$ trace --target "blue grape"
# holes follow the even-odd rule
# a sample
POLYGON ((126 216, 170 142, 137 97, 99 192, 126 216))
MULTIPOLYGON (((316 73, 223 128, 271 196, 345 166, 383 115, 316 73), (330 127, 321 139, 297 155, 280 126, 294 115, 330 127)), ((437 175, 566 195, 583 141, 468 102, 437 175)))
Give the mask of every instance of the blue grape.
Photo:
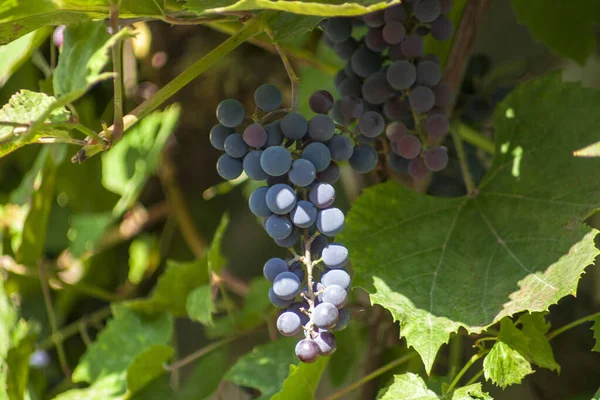
POLYGON ((323 24, 323 28, 328 38, 334 42, 342 42, 346 40, 351 36, 352 30, 352 25, 349 19, 343 18, 330 18, 323 24))
POLYGON ((302 308, 306 311, 308 311, 309 307, 308 303, 304 302, 295 302, 285 311, 296 313, 299 317, 302 325, 307 325, 310 319, 306 313, 301 310, 302 308))
POLYGON ((435 102, 435 96, 433 91, 429 87, 423 86, 418 86, 412 90, 409 96, 409 102, 412 108, 419 112, 426 112, 430 110, 434 106, 435 102))
POLYGON ((289 185, 283 184, 277 184, 269 188, 266 195, 266 204, 273 213, 281 215, 289 213, 295 206, 297 199, 295 191, 289 185))
POLYGON ((333 96, 328 91, 324 90, 320 90, 315 92, 310 96, 309 101, 309 106, 312 111, 319 114, 326 114, 330 111, 333 106, 334 102, 333 96))
POLYGON ((233 128, 239 125, 243 122, 245 115, 245 111, 243 106, 238 100, 232 99, 227 99, 222 101, 221 101, 217 107, 216 114, 217 118, 221 124, 226 127, 233 128))
POLYGON ((383 73, 379 73, 374 75, 369 76, 364 82, 361 89, 360 93, 366 102, 375 105, 379 105, 384 103, 390 95, 394 94, 393 93, 392 89, 388 83, 386 77, 383 73))
POLYGON ((235 133, 230 135, 225 139, 224 143, 224 147, 225 151, 230 157, 237 158, 242 158, 248 151, 248 147, 240 134, 235 133))
POLYGON ((243 170, 242 163, 239 159, 233 158, 226 154, 222 154, 217 161, 217 171, 220 176, 224 179, 229 180, 233 180, 239 177, 243 170))
POLYGON ((342 269, 332 269, 323 274, 321 278, 321 283, 327 287, 333 285, 337 285, 341 286, 344 290, 348 291, 350 286, 351 278, 347 272, 342 269))
POLYGON ((264 125, 267 135, 267 140, 265 145, 266 147, 277 146, 281 145, 283 141, 283 134, 280 128, 280 119, 272 123, 264 125))
POLYGON ((311 255, 314 259, 318 260, 322 257, 322 253, 323 251, 329 244, 327 237, 323 235, 317 235, 313 240, 310 247, 311 255))
POLYGON ((315 307, 312 313, 312 320, 315 325, 320 328, 324 329, 328 329, 334 327, 339 317, 339 311, 335 305, 328 303, 323 302, 315 307))
POLYGON ((335 125, 333 120, 327 115, 320 114, 315 116, 309 121, 308 126, 308 133, 311 138, 316 141, 323 142, 327 141, 332 138, 335 132, 335 125))
MULTIPOLYGON (((282 239, 274 239, 275 242, 278 246, 286 248, 293 247, 295 246, 300 238, 300 232, 296 229, 292 229, 292 232, 286 238, 282 239)), ((296 271, 291 271, 294 273, 298 275, 301 280, 304 279, 297 274, 296 271)))
MULTIPOLYGON (((301 263, 297 262, 295 262, 290 270, 290 271, 296 275, 301 282, 304 280, 305 276, 305 272, 303 267, 301 263)), ((298 229, 293 231, 298 232, 298 229)))
POLYGON ((328 303, 332 304, 340 310, 346 303, 347 297, 347 293, 345 289, 338 285, 334 284, 326 287, 321 295, 321 301, 324 303, 328 303))
POLYGON ((275 214, 268 217, 265 223, 265 228, 270 237, 277 240, 281 240, 287 238, 291 234, 293 227, 292 223, 287 216, 279 215, 275 214))
POLYGON ((260 158, 262 153, 261 149, 256 151, 251 151, 244 157, 243 162, 243 167, 244 171, 249 178, 255 180, 259 181, 264 180, 268 177, 267 173, 263 170, 260 164, 260 158))
POLYGON ((335 135, 329 142, 327 145, 330 151, 331 157, 334 161, 340 162, 347 161, 352 155, 354 151, 354 145, 353 141, 349 137, 342 135, 335 135))
POLYGON ((438 84, 441 78, 441 70, 439 64, 433 61, 426 60, 421 62, 417 66, 417 82, 430 87, 438 84))
POLYGON ((378 113, 374 111, 367 111, 361 115, 358 124, 359 129, 362 134, 370 138, 374 138, 380 135, 383 131, 385 127, 385 122, 382 116, 378 113))
POLYGON ((401 22, 397 21, 390 21, 385 24, 382 31, 382 35, 385 42, 391 45, 398 44, 402 42, 406 36, 406 28, 401 22))
POLYGON ((282 299, 276 295, 273 289, 274 288, 270 288, 269 293, 269 299, 274 306, 280 308, 286 308, 293 304, 294 300, 293 298, 291 299, 286 300, 282 299))
POLYGON ((328 208, 319 211, 317 217, 316 226, 320 233, 328 237, 332 237, 340 233, 344 226, 344 215, 342 211, 337 208, 328 208))
POLYGON ((411 34, 406 37, 404 41, 400 44, 402 52, 407 58, 412 58, 419 57, 423 53, 424 47, 424 42, 422 38, 417 34, 411 34))
POLYGON ((344 121, 354 119, 360 116, 364 108, 362 100, 358 97, 348 96, 344 96, 335 104, 339 104, 339 110, 344 118, 344 121))
POLYGON ((270 258, 264 265, 263 268, 263 273, 266 279, 272 282, 280 273, 284 272, 288 272, 289 270, 287 262, 280 258, 270 258))
POLYGON ((342 308, 344 309, 339 310, 339 316, 338 321, 333 329, 335 331, 340 331, 346 328, 348 325, 351 319, 351 313, 346 308, 342 308))
POLYGON ((429 23, 433 21, 440 15, 441 11, 441 5, 439 0, 419 0, 414 6, 413 11, 415 16, 420 22, 429 23))
POLYGON ((261 148, 266 144, 267 140, 267 133, 262 125, 256 123, 252 123, 245 129, 242 136, 244 141, 248 146, 256 148, 261 148))
POLYGON ((322 182, 331 184, 332 185, 336 183, 339 179, 341 175, 339 166, 335 162, 331 162, 329 166, 323 171, 317 173, 317 179, 322 182))
POLYGON ((273 281, 273 290, 276 295, 280 298, 284 300, 289 300, 294 298, 300 293, 301 287, 299 278, 291 272, 283 272, 277 275, 273 281))
POLYGON ((318 358, 320 354, 320 349, 318 345, 314 340, 310 339, 303 339, 297 343, 295 349, 295 353, 298 359, 302 362, 306 363, 310 363, 315 362, 318 358))
POLYGON ((402 90, 406 89, 410 87, 415 83, 417 76, 417 71, 414 65, 407 61, 401 60, 403 61, 397 61, 390 65, 387 71, 386 75, 388 83, 396 90, 402 90))
POLYGON ((314 165, 317 172, 320 172, 324 170, 328 167, 331 160, 331 154, 328 148, 325 144, 318 142, 314 142, 309 144, 303 149, 301 157, 309 161, 314 165))
POLYGON ((372 51, 365 47, 359 47, 353 54, 350 61, 351 61, 352 71, 357 75, 364 78, 375 73, 381 68, 382 64, 382 59, 380 54, 372 51))
POLYGON ((297 314, 293 312, 285 311, 278 317, 276 324, 278 331, 284 336, 294 336, 300 331, 301 327, 301 322, 300 318, 297 314))
POLYGON ((308 123, 302 115, 298 113, 290 113, 281 120, 280 125, 282 133, 287 137, 294 140, 299 140, 303 138, 306 134, 308 129, 308 123))
POLYGON ((320 330, 319 334, 318 334, 314 340, 319 347, 321 354, 326 356, 330 355, 334 353, 337 347, 337 341, 334 334, 326 330, 320 330))
POLYGON ((280 90, 275 86, 271 84, 264 84, 259 86, 254 93, 254 101, 258 108, 264 111, 268 112, 273 111, 277 109, 281 106, 282 100, 282 95, 280 90))
POLYGON ((372 51, 377 52, 381 52, 387 47, 388 43, 384 40, 382 28, 370 28, 364 38, 364 42, 367 48, 372 51))
POLYGON ((346 247, 338 243, 330 243, 325 247, 323 248, 322 253, 323 262, 327 268, 332 269, 336 269, 343 268, 346 264, 348 260, 348 251, 346 247))
POLYGON ((300 200, 290 214, 291 219, 294 224, 295 225, 300 228, 307 228, 314 224, 316 220, 317 216, 317 210, 315 206, 310 202, 305 200, 300 200))
POLYGON ((215 149, 223 151, 224 149, 224 143, 227 137, 232 133, 234 133, 234 130, 226 127, 220 124, 215 124, 210 132, 210 136, 209 137, 211 144, 215 149))
POLYGON ((371 171, 375 168, 377 164, 378 158, 377 152, 372 146, 363 144, 356 147, 352 156, 349 160, 349 162, 353 169, 361 173, 366 173, 371 171))
POLYGON ((261 166, 266 173, 272 176, 281 176, 286 174, 290 169, 292 162, 292 158, 290 152, 282 146, 273 146, 264 150, 261 156, 260 161, 261 166))
POLYGON ((431 27, 431 34, 433 38, 439 41, 445 41, 450 39, 454 33, 454 27, 452 21, 443 15, 438 17, 435 21, 432 22, 431 27))
POLYGON ((392 122, 391 124, 387 125, 386 130, 386 135, 391 142, 395 142, 408 133, 408 130, 405 124, 401 122, 392 122))
POLYGON ((335 190, 332 185, 323 182, 319 182, 310 189, 309 195, 309 199, 316 207, 321 208, 326 208, 332 205, 335 199, 335 190))
POLYGON ((266 195, 269 189, 266 185, 255 189, 250 196, 249 201, 249 207, 252 213, 258 217, 262 217, 264 218, 270 216, 272 213, 268 207, 266 201, 266 195))
POLYGON ((292 166, 288 174, 290 181, 295 185, 301 187, 305 187, 310 185, 314 180, 316 176, 316 171, 314 165, 310 161, 303 159, 300 159, 293 161, 292 166))
POLYGON ((362 85, 360 80, 355 77, 348 77, 339 85, 338 92, 341 97, 350 96, 357 97, 361 96, 361 89, 362 85))
POLYGON ((344 60, 348 60, 359 45, 357 41, 354 38, 350 37, 344 41, 340 42, 334 44, 334 49, 336 53, 340 58, 344 60))
POLYGON ((424 154, 424 162, 427 168, 431 171, 435 172, 439 171, 443 169, 447 166, 448 162, 448 156, 447 149, 443 147, 430 147, 424 154))

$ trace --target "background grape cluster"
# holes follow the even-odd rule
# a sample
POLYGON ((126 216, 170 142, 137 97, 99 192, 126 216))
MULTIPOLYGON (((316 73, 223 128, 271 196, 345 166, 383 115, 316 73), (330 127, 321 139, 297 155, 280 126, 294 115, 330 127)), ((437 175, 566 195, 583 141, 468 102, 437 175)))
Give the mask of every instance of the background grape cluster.
MULTIPOLYGON (((432 54, 424 54, 424 37, 430 35, 437 40, 444 41, 451 38, 454 30, 452 23, 446 16, 452 9, 452 0, 409 0, 382 11, 366 15, 359 19, 343 18, 330 18, 321 24, 327 44, 335 50, 336 54, 347 62, 344 68, 338 72, 335 78, 335 84, 341 99, 335 103, 332 114, 337 123, 348 126, 358 117, 362 118, 367 114, 385 126, 387 142, 389 166, 396 172, 407 172, 415 179, 423 179, 428 173, 442 170, 448 163, 447 148, 436 145, 450 128, 445 108, 453 101, 453 94, 447 85, 442 82, 442 71, 439 58, 432 54), (368 28, 365 34, 357 39, 353 34, 353 28, 364 26, 368 28)), ((363 145, 374 143, 377 135, 361 131, 357 138, 363 145)))

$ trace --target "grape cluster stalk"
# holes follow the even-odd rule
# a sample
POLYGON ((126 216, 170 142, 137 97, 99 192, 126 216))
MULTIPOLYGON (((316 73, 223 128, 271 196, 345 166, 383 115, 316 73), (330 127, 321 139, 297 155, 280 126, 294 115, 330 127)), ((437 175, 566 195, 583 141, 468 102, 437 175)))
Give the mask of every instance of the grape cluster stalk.
POLYGON ((338 123, 347 126, 360 116, 358 127, 361 133, 358 137, 359 142, 368 145, 375 142, 377 137, 361 131, 361 122, 368 113, 372 120, 381 120, 389 144, 388 163, 395 172, 407 173, 416 181, 425 178, 429 173, 443 170, 449 162, 446 147, 429 145, 448 133, 449 122, 444 108, 450 105, 454 94, 442 80, 442 71, 438 57, 433 54, 424 54, 424 38, 430 34, 437 41, 449 40, 454 32, 453 23, 446 17, 452 8, 452 0, 406 0, 401 4, 358 18, 330 18, 322 22, 325 41, 339 57, 347 61, 346 66, 335 75, 335 86, 341 98, 334 105, 333 119, 338 123), (366 34, 358 39, 353 36, 353 27, 367 26, 366 34))

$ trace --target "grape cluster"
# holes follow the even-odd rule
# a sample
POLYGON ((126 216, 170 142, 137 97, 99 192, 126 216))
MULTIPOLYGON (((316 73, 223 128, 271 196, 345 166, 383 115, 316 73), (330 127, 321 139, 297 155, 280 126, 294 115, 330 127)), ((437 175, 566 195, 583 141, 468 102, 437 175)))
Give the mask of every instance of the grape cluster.
MULTIPOLYGON (((223 100, 218 106, 216 112, 219 123, 210 131, 210 143, 217 149, 226 152, 217 160, 217 172, 226 180, 237 179, 244 172, 250 179, 266 182, 250 195, 249 206, 252 213, 263 220, 263 226, 267 233, 279 246, 288 248, 294 257, 289 259, 273 258, 264 263, 264 276, 273 283, 268 297, 276 307, 285 309, 277 319, 277 328, 284 336, 294 336, 303 331, 305 337, 296 345, 296 354, 302 362, 313 362, 321 355, 330 355, 336 348, 336 340, 332 331, 344 329, 350 320, 350 312, 344 308, 352 277, 344 269, 349 263, 348 250, 333 239, 344 228, 344 213, 333 205, 336 194, 333 186, 340 176, 338 162, 347 161, 360 172, 370 171, 377 166, 377 153, 373 147, 356 141, 356 134, 335 123, 329 113, 335 110, 332 94, 323 90, 315 92, 309 99, 309 106, 316 115, 308 120, 298 113, 280 109, 282 96, 278 88, 265 83, 255 91, 254 98, 257 109, 249 118, 241 102, 234 99, 223 100)), ((363 135, 374 136, 383 132, 383 120, 364 112, 357 123, 363 135)))
MULTIPOLYGON (((424 54, 424 36, 431 35, 435 40, 443 41, 451 38, 454 30, 452 22, 446 17, 452 7, 452 0, 405 0, 403 4, 390 7, 382 11, 366 15, 359 19, 341 18, 326 19, 321 25, 326 43, 335 50, 336 54, 347 62, 344 68, 338 72, 335 78, 335 84, 341 99, 333 106, 333 117, 338 123, 347 125, 357 118, 369 114, 370 125, 384 126, 389 145, 388 161, 392 169, 398 172, 407 172, 415 179, 423 179, 429 171, 439 171, 446 167, 448 160, 447 148, 429 145, 428 138, 442 138, 449 131, 449 123, 444 108, 452 102, 453 95, 450 89, 443 81, 439 58, 432 54, 424 54), (365 35, 357 40, 352 36, 353 26, 366 25, 368 29, 365 35)), ((367 145, 375 141, 374 131, 362 131, 360 120, 358 142, 367 145)))

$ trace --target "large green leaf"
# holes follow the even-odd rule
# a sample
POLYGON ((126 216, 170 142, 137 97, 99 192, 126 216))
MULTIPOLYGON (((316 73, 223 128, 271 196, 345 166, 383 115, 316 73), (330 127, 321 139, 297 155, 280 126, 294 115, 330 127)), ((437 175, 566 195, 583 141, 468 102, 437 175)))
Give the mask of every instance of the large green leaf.
POLYGON ((194 364, 194 368, 183 385, 177 393, 176 400, 202 400, 208 398, 212 393, 216 391, 224 375, 227 371, 228 357, 227 347, 222 347, 204 356, 194 364))
POLYGON ((534 39, 542 42, 552 50, 563 56, 570 58, 583 65, 595 47, 596 39, 594 25, 600 23, 600 2, 585 0, 555 0, 551 1, 539 0, 512 0, 512 5, 518 20, 528 27, 534 39))
POLYGON ((493 400, 490 396, 483 391, 480 383, 474 384, 460 388, 444 395, 439 395, 427 388, 427 385, 419 375, 412 373, 407 373, 400 375, 395 375, 393 383, 388 387, 384 388, 378 393, 377 400, 473 400, 477 399, 482 400, 493 400))
MULTIPOLYGON (((43 26, 52 25, 71 24, 92 19, 108 19, 110 0, 20 0, 16 1, 0 1, 0 44, 5 44, 43 26)), ((120 0, 120 17, 125 18, 148 17, 163 18, 162 2, 154 0, 120 0)))
POLYGON ((499 341, 495 343, 491 350, 485 358, 483 364, 484 375, 486 379, 490 380, 497 385, 504 388, 510 385, 520 383, 523 378, 527 375, 533 373, 530 363, 516 350, 512 348, 507 344, 499 341))
POLYGON ((48 137, 63 139, 68 138, 67 130, 62 126, 56 126, 70 121, 70 112, 64 107, 56 107, 56 98, 47 95, 26 90, 21 90, 10 98, 8 103, 0 109, 0 121, 23 124, 23 126, 12 126, 0 124, 0 158, 25 145, 35 143, 41 138, 48 137), (38 127, 31 127, 32 122, 44 117, 46 118, 38 127), (49 110, 52 110, 49 115, 46 115, 49 110))
POLYGON ((6 45, 0 46, 0 87, 2 87, 5 83, 23 64, 26 61, 30 58, 32 54, 44 41, 50 33, 50 28, 43 28, 33 32, 32 32, 6 45))
POLYGON ((600 122, 600 93, 571 83, 562 83, 558 74, 520 85, 499 107, 496 117, 496 151, 493 164, 481 184, 477 195, 471 198, 437 198, 413 192, 391 181, 365 190, 348 215, 346 229, 338 240, 348 246, 356 273, 355 284, 369 291, 372 303, 384 305, 402 325, 401 333, 420 354, 429 372, 439 348, 461 326, 471 332, 479 332, 503 318, 524 310, 543 311, 563 297, 575 293, 579 278, 598 253, 593 241, 596 232, 582 222, 600 206, 600 181, 597 176, 600 160, 573 157, 572 151, 592 141, 600 122))
POLYGON ((320 381, 322 375, 330 359, 329 357, 320 357, 316 362, 308 364, 306 363, 301 363, 289 366, 289 374, 283 383, 282 389, 270 398, 273 400, 305 400, 314 399, 314 394, 320 381))
POLYGON ((292 14, 287 12, 275 11, 270 11, 263 16, 263 18, 273 33, 274 39, 277 41, 295 37, 307 32, 312 31, 323 18, 319 16, 292 14))
POLYGON ((140 391, 155 379, 164 373, 164 365, 172 356, 175 350, 171 347, 163 344, 154 344, 147 348, 134 359, 127 369, 127 391, 130 396, 140 391))
POLYGON ((39 334, 40 328, 39 324, 35 323, 29 323, 20 319, 14 328, 12 335, 12 344, 7 354, 7 363, 8 367, 7 386, 8 394, 10 399, 24 399, 25 393, 29 382, 29 376, 30 358, 35 350, 35 342, 39 334))
POLYGON ((560 365, 555 361, 552 349, 548 340, 546 334, 550 328, 550 324, 545 320, 545 313, 537 312, 539 313, 526 313, 519 317, 517 324, 522 324, 522 331, 528 340, 528 346, 526 356, 529 361, 542 367, 560 372, 560 365))

